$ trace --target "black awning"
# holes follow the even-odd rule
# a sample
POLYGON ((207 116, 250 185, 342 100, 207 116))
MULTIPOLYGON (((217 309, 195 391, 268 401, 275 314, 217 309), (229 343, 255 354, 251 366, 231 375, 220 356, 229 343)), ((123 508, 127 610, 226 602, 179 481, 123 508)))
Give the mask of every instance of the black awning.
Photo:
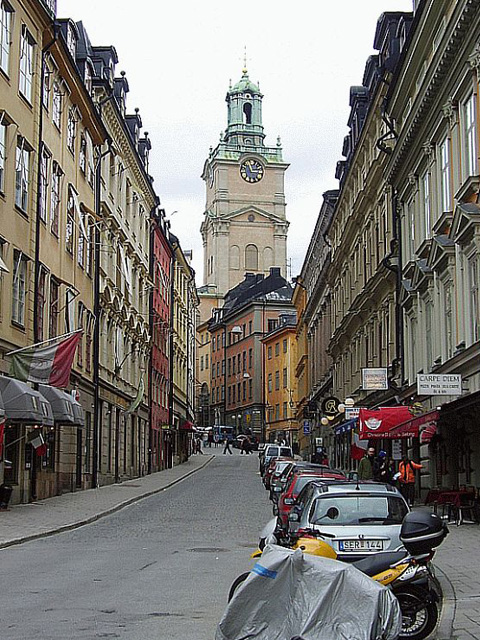
POLYGON ((73 399, 69 394, 62 390, 52 386, 40 384, 39 387, 39 391, 49 402, 52 408, 55 423, 66 424, 76 424, 75 415, 73 405, 73 399))
POLYGON ((5 376, 0 376, 0 392, 2 396, 5 409, 6 418, 8 422, 49 426, 54 426, 54 418, 52 409, 46 398, 39 392, 33 389, 27 383, 5 376))

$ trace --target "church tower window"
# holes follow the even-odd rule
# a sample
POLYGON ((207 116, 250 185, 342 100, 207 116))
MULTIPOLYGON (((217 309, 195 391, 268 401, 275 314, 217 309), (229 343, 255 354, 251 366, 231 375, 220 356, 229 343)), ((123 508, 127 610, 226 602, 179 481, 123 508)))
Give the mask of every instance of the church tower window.
POLYGON ((243 111, 245 118, 245 122, 243 123, 248 125, 251 124, 252 112, 252 105, 249 103, 245 103, 243 107, 243 111))
POLYGON ((252 244, 246 245, 245 254, 245 270, 258 270, 258 250, 256 246, 252 244))

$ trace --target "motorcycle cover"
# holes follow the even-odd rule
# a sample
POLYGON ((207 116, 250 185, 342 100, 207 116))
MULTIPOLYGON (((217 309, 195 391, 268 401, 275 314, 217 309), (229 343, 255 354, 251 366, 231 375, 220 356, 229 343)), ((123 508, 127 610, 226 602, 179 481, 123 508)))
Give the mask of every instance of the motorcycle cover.
POLYGON ((401 614, 398 601, 390 590, 375 582, 352 565, 326 558, 305 554, 299 549, 294 551, 275 545, 267 545, 261 557, 245 581, 238 589, 226 609, 217 629, 215 640, 290 640, 298 636, 303 640, 396 640, 401 632, 401 614))

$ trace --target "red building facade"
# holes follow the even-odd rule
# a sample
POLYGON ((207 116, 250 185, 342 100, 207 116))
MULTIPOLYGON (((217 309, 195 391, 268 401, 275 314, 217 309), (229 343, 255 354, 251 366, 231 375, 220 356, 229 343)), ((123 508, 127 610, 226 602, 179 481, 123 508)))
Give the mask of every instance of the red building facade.
POLYGON ((168 224, 164 216, 164 211, 160 209, 152 215, 150 276, 153 283, 150 303, 151 315, 150 319, 152 342, 149 383, 150 413, 150 464, 152 472, 172 467, 172 445, 168 428, 170 422, 169 407, 170 373, 169 361, 170 350, 171 314, 172 250, 169 240, 168 224))

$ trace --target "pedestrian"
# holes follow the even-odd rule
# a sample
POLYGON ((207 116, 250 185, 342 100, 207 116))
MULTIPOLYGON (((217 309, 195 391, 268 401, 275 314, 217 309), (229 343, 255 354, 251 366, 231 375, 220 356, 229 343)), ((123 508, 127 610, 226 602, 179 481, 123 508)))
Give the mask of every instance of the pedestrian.
POLYGON ((358 480, 369 480, 373 479, 373 466, 375 458, 375 447, 369 447, 366 454, 360 461, 358 469, 358 480))
POLYGON ((252 444, 250 436, 246 435, 248 436, 244 439, 244 447, 246 455, 249 455, 251 452, 252 448, 252 444))
POLYGON ((384 475, 385 468, 384 466, 386 458, 386 452, 382 449, 378 454, 373 463, 373 478, 375 481, 382 482, 382 475, 384 475))
POLYGON ((207 436, 207 441, 209 448, 211 448, 213 440, 213 435, 211 431, 210 430, 207 436))
POLYGON ((203 456, 202 445, 202 441, 200 437, 198 435, 195 439, 195 450, 197 454, 202 454, 203 456))
POLYGON ((217 448, 220 442, 220 438, 219 434, 215 433, 214 438, 214 444, 215 448, 217 448))
POLYGON ((423 468, 422 464, 411 461, 406 454, 402 459, 399 465, 399 474, 398 479, 400 491, 411 508, 413 506, 415 498, 415 471, 423 468))
POLYGON ((240 448, 240 452, 241 456, 245 451, 246 453, 246 443, 247 439, 246 437, 242 437, 241 440, 240 448))
POLYGON ((228 434, 227 433, 224 437, 224 445, 223 454, 227 454, 227 450, 230 454, 234 454, 233 453, 230 447, 230 440, 228 436, 228 434))

